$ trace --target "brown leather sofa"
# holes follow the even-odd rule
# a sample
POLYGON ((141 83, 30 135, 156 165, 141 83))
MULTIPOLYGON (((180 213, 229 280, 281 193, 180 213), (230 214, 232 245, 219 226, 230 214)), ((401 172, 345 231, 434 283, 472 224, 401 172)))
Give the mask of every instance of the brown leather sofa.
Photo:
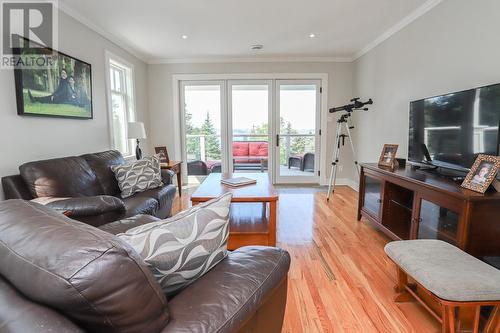
POLYGON ((172 204, 177 188, 171 184, 171 172, 167 170, 162 170, 163 186, 140 193, 127 198, 121 198, 117 180, 109 167, 124 163, 124 159, 119 151, 106 151, 97 153, 38 161, 26 163, 19 167, 20 174, 1 178, 6 199, 20 199, 29 200, 41 197, 68 197, 73 198, 68 201, 50 204, 53 209, 66 211, 71 218, 96 226, 139 214, 147 214, 163 218, 170 216, 172 204))
POLYGON ((51 209, 29 201, 19 200, 0 201, 0 331, 10 333, 47 332, 72 333, 82 332, 103 333, 120 332, 124 333, 235 332, 277 333, 281 331, 286 301, 287 280, 290 258, 286 251, 269 247, 244 247, 232 252, 228 256, 205 275, 172 298, 167 300, 157 282, 139 255, 126 243, 112 234, 156 219, 151 216, 139 216, 125 221, 108 224, 99 229, 70 219, 51 209))

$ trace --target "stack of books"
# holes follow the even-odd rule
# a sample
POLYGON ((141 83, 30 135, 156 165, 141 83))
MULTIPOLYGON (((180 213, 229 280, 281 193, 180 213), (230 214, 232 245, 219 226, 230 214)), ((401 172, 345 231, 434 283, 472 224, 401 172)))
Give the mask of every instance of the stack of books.
POLYGON ((222 179, 221 182, 222 184, 234 187, 244 186, 245 185, 256 184, 256 181, 257 180, 244 177, 238 177, 234 178, 222 179))

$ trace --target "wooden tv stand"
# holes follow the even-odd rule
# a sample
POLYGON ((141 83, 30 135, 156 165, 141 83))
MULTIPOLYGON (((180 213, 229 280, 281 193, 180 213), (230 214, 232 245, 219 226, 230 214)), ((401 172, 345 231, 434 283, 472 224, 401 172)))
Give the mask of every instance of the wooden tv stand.
POLYGON ((389 237, 395 240, 406 239, 441 239, 459 247, 473 256, 491 263, 498 262, 500 255, 500 193, 494 192, 489 192, 482 194, 465 189, 452 181, 427 171, 415 170, 409 167, 397 169, 393 171, 387 168, 380 167, 376 164, 361 164, 360 184, 358 210, 358 221, 363 216, 381 230, 389 237))

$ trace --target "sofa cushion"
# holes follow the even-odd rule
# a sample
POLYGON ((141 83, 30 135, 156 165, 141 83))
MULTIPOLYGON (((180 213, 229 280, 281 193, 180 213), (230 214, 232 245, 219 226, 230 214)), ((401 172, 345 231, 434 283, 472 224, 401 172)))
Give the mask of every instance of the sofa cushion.
POLYGON ((233 142, 232 147, 233 152, 233 156, 248 156, 249 154, 249 147, 248 142, 233 142))
POLYGON ((267 157, 268 155, 268 143, 266 142, 250 142, 249 145, 249 156, 263 157, 267 157))
POLYGON ((0 273, 21 292, 30 299, 58 310, 74 320, 88 332, 159 332, 168 322, 167 302, 160 287, 139 255, 127 244, 109 233, 70 219, 46 207, 28 201, 16 200, 9 200, 0 203, 0 273))
MULTIPOLYGON (((256 247, 243 247, 229 253, 227 257, 204 276, 169 301, 171 320, 161 333, 216 332, 238 332, 248 319, 252 317, 272 291, 276 289, 286 278, 290 263, 290 255, 284 250, 276 248, 255 246, 256 247)), ((283 314, 279 312, 279 306, 276 310, 275 322, 269 323, 267 327, 273 327, 283 318, 283 314)), ((281 308, 284 309, 284 303, 281 308)))
POLYGON ((81 157, 67 157, 26 163, 19 167, 20 173, 30 192, 34 198, 41 197, 70 197, 93 196, 102 194, 102 189, 96 176, 85 159, 81 157))
POLYGON ((118 182, 118 185, 121 191, 121 197, 125 198, 129 197, 135 193, 146 191, 146 190, 156 188, 162 185, 162 181, 160 165, 158 156, 153 156, 136 161, 120 165, 111 166, 111 170, 113 171, 118 182))
POLYGON ((117 236, 129 243, 143 258, 157 279, 167 295, 172 295, 198 279, 227 256, 227 241, 229 233, 229 208, 233 194, 227 193, 222 196, 191 208, 171 218, 133 228, 117 236))
POLYGON ((111 171, 111 166, 124 164, 125 162, 123 157, 121 153, 114 150, 102 152, 97 153, 87 154, 80 156, 87 161, 99 181, 102 188, 104 194, 109 195, 116 195, 120 193, 118 183, 112 170, 111 171))

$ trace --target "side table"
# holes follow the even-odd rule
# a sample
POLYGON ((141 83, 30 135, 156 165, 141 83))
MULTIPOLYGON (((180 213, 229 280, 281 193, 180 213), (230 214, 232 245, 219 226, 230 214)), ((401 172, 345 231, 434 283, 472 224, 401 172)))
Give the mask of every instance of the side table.
POLYGON ((181 169, 182 162, 180 161, 170 161, 167 163, 161 163, 160 165, 162 170, 163 169, 169 170, 175 173, 177 177, 177 183, 179 194, 180 197, 182 194, 182 167, 181 169))

